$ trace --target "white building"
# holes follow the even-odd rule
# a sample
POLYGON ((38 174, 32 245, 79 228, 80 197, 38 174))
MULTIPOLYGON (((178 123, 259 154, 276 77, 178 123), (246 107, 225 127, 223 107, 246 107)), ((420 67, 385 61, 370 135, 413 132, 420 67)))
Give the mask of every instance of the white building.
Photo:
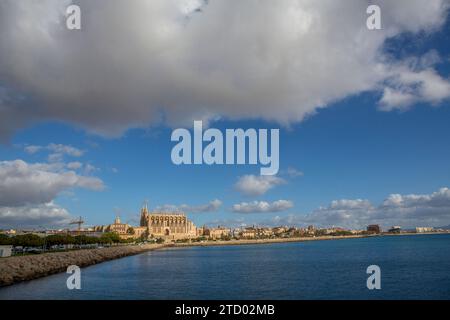
POLYGON ((12 245, 0 245, 0 257, 8 257, 12 255, 12 245))
POLYGON ((433 227, 416 227, 416 233, 422 233, 433 232, 433 227))

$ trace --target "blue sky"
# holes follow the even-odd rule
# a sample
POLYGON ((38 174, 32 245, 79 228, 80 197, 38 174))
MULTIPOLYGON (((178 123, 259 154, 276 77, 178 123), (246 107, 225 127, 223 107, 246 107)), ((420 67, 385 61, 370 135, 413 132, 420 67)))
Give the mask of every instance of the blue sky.
MULTIPOLYGON (((259 175, 259 166, 246 165, 242 166, 177 166, 171 163, 170 152, 175 143, 170 141, 171 128, 156 128, 131 130, 119 139, 106 139, 91 135, 67 125, 48 123, 24 130, 15 135, 10 145, 1 146, 1 160, 25 159, 30 162, 45 162, 48 155, 45 151, 31 156, 22 149, 26 145, 68 144, 86 151, 83 157, 66 159, 90 164, 99 169, 90 174, 101 177, 107 188, 100 192, 74 190, 74 194, 59 196, 55 201, 69 210, 75 216, 82 215, 92 224, 108 223, 118 213, 126 220, 134 219, 143 203, 147 198, 151 207, 167 204, 185 204, 200 205, 217 198, 225 202, 218 212, 189 214, 197 224, 224 220, 244 218, 250 222, 266 221, 276 214, 281 216, 291 213, 305 214, 336 199, 366 199, 379 204, 391 193, 409 194, 422 193, 428 194, 450 184, 450 149, 446 147, 450 132, 450 109, 444 105, 434 108, 421 104, 406 112, 381 112, 376 110, 376 102, 371 94, 365 94, 342 102, 320 112, 300 125, 280 129, 280 172, 292 167, 302 172, 303 176, 288 179, 288 183, 280 186, 259 197, 248 197, 239 193, 234 187, 238 177, 248 174, 259 175), (236 203, 255 200, 274 201, 280 199, 291 199, 296 206, 283 213, 245 214, 230 213, 231 206, 236 203)), ((217 128, 273 128, 273 124, 261 121, 245 122, 233 122, 225 121, 213 125, 217 128)))
MULTIPOLYGON (((320 65, 329 65, 322 77, 321 70, 305 70, 296 81, 297 85, 308 89, 305 95, 289 92, 292 83, 284 82, 283 73, 274 78, 283 83, 275 92, 285 92, 279 106, 268 97, 270 104, 259 107, 263 97, 251 98, 265 91, 265 83, 253 86, 247 78, 260 77, 258 66, 253 76, 247 69, 223 74, 237 81, 250 92, 249 98, 239 91, 234 98, 229 98, 230 90, 214 95, 216 89, 200 82, 191 88, 187 74, 179 74, 181 85, 173 82, 173 89, 154 99, 171 106, 166 110, 141 109, 134 106, 147 104, 149 98, 135 87, 119 86, 104 73, 104 82, 113 81, 110 89, 95 81, 88 84, 107 95, 116 90, 123 90, 114 102, 93 94, 93 101, 88 99, 92 91, 63 91, 64 99, 50 89, 60 92, 51 80, 48 89, 16 74, 16 69, 4 66, 14 58, 6 55, 0 63, 6 75, 0 78, 0 113, 5 131, 0 149, 4 182, 0 189, 5 194, 20 194, 20 183, 7 184, 8 170, 14 167, 15 179, 21 179, 15 161, 21 160, 28 166, 25 174, 56 179, 71 172, 78 177, 72 182, 41 182, 43 200, 35 203, 24 200, 10 201, 0 195, 0 228, 28 225, 66 226, 72 217, 83 216, 89 225, 109 224, 117 215, 135 225, 142 203, 147 199, 151 208, 167 206, 184 209, 195 224, 225 224, 234 226, 255 224, 336 225, 359 228, 370 222, 411 227, 418 225, 450 225, 450 151, 448 142, 450 137, 450 113, 448 85, 450 74, 450 23, 446 17, 448 2, 442 1, 443 7, 429 14, 429 21, 417 22, 419 26, 399 26, 394 36, 375 37, 378 47, 367 49, 373 60, 365 75, 363 66, 350 64, 344 73, 337 74, 341 61, 322 60, 320 65), (230 128, 280 128, 280 172, 267 191, 248 194, 236 187, 239 180, 250 175, 260 184, 259 165, 187 165, 177 166, 172 163, 170 135, 174 127, 190 127, 194 119, 209 120, 209 126, 223 130, 230 128), (255 207, 252 213, 234 212, 235 204, 255 207), (353 76, 361 79, 364 84, 352 83, 334 90, 353 76), (81 151, 77 156, 62 147, 69 146, 81 151), (52 168, 30 167, 34 164, 53 164, 52 168), (206 90, 205 97, 200 97, 196 87, 206 90), (328 83, 323 77, 335 77, 337 81, 328 83), (40 146, 39 151, 30 152, 29 146, 40 146), (54 213, 43 213, 50 203, 54 213), (179 87, 181 102, 174 98, 179 87), (380 60, 384 70, 378 74, 380 60), (44 195, 47 191, 52 197, 48 200, 44 195), (375 82, 368 81, 374 73, 375 82), (264 203, 271 208, 263 211, 264 203), (278 206, 280 200, 288 202, 278 206)), ((47 71, 40 66, 30 70, 48 80, 50 72, 58 74, 71 86, 73 79, 68 66, 49 66, 47 71)), ((135 80, 161 87, 159 93, 172 85, 156 78, 135 80)), ((88 45, 87 34, 80 33, 81 44, 88 45)), ((292 62, 305 64, 314 54, 292 62)), ((416 6, 418 15, 426 5, 424 1, 416 6)), ((128 70, 129 64, 119 62, 118 69, 128 70)), ((0 50, 10 43, 0 37, 0 50)), ((95 77, 104 71, 106 64, 98 67, 95 77)), ((286 39, 275 52, 285 50, 286 39)), ((80 73, 83 80, 89 71, 82 69, 80 73)), ((87 58, 95 55, 88 47, 87 58)), ((221 64, 220 58, 207 62, 221 64)), ((13 49, 19 52, 21 46, 14 44, 13 49)), ((395 7, 388 14, 395 18, 395 7)), ((323 47, 320 42, 310 51, 323 47)), ((36 48, 43 57, 46 50, 36 48)), ((99 46, 98 53, 107 50, 99 46)), ((358 42, 358 48, 367 46, 358 42)))

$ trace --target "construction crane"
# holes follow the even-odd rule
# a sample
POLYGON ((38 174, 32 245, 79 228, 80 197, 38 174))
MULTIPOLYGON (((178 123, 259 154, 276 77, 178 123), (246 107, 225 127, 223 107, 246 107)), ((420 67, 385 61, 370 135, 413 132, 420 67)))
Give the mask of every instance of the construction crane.
POLYGON ((78 219, 78 220, 71 221, 70 224, 71 225, 77 224, 78 225, 78 229, 77 229, 79 233, 81 230, 81 225, 85 222, 81 216, 78 219))

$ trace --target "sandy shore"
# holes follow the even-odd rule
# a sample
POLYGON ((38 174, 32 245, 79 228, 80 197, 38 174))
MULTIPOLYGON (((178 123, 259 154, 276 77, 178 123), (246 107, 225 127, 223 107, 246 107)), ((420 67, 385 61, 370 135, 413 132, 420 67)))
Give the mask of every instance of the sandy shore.
POLYGON ((166 246, 162 244, 146 244, 148 245, 121 246, 98 249, 90 249, 62 252, 47 253, 36 255, 14 256, 0 259, 0 286, 10 285, 18 282, 35 279, 57 273, 66 271, 68 266, 72 265, 76 265, 80 267, 84 267, 102 262, 145 252, 146 251, 153 250, 166 246))
POLYGON ((218 241, 199 242, 191 243, 177 243, 169 246, 172 247, 180 247, 203 246, 214 246, 237 245, 241 245, 264 244, 276 243, 299 242, 309 241, 330 240, 349 239, 354 238, 358 238, 369 237, 365 235, 354 235, 352 236, 333 236, 311 237, 283 238, 269 239, 240 240, 218 241))
POLYGON ((332 240, 338 240, 359 238, 378 237, 405 236, 435 235, 438 234, 450 234, 450 232, 431 232, 427 233, 411 233, 389 234, 363 235, 335 236, 306 237, 283 238, 269 239, 240 240, 218 241, 199 242, 191 243, 177 243, 168 246, 171 247, 180 247, 203 246, 215 246, 238 245, 265 244, 276 243, 299 242, 311 241, 332 240))

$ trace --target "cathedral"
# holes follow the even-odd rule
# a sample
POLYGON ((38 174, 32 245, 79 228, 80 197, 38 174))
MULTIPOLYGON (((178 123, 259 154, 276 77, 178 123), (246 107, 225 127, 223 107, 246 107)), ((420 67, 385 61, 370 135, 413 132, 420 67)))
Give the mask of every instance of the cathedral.
POLYGON ((140 227, 147 227, 149 237, 158 238, 163 238, 167 240, 173 240, 193 238, 197 237, 197 228, 187 217, 184 213, 177 213, 149 212, 146 204, 141 210, 140 227))

